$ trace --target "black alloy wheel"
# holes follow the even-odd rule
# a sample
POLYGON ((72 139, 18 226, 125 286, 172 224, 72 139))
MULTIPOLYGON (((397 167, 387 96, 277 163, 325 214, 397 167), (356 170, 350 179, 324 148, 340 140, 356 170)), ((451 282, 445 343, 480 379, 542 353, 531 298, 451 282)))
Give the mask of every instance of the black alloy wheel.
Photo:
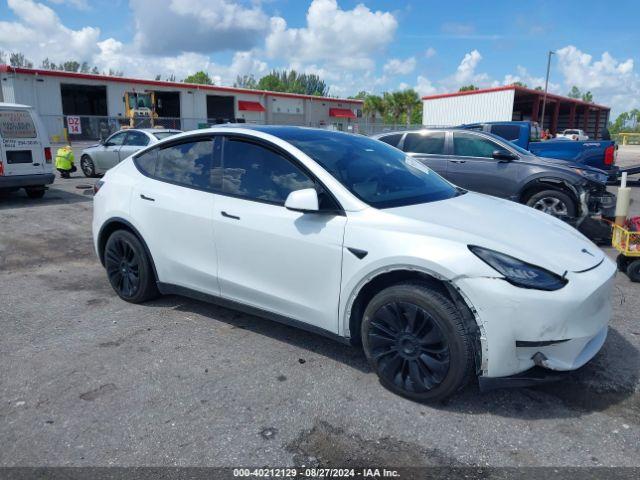
POLYGON ((119 238, 114 241, 109 243, 105 252, 105 259, 108 276, 111 284, 118 294, 124 297, 133 297, 140 286, 140 260, 132 246, 126 239, 119 238))
POLYGON ((379 367, 380 376, 400 389, 416 393, 420 393, 430 390, 443 381, 449 369, 450 358, 448 344, 442 331, 431 315, 424 309, 414 304, 405 302, 392 302, 384 305, 375 312, 371 320, 368 336, 372 357, 379 367))
POLYGON ((433 402, 445 400, 466 385, 476 372, 476 345, 479 341, 477 325, 469 312, 466 316, 447 295, 429 283, 416 281, 393 285, 378 292, 368 303, 364 311, 360 330, 363 349, 372 368, 377 374, 382 385, 396 394, 421 402, 433 402))
POLYGON ((157 287, 149 259, 139 239, 129 231, 116 230, 109 238, 106 244, 104 254, 104 262, 110 284, 115 291, 123 300, 134 303, 139 303, 158 296, 157 287))

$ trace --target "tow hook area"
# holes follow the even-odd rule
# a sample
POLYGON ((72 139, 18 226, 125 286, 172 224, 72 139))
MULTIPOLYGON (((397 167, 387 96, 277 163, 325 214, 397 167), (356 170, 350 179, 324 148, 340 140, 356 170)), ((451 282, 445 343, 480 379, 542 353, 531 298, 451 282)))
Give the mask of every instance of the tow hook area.
POLYGON ((539 367, 545 368, 549 368, 548 364, 547 363, 547 358, 543 353, 539 352, 537 352, 532 356, 532 360, 533 360, 535 365, 539 367))

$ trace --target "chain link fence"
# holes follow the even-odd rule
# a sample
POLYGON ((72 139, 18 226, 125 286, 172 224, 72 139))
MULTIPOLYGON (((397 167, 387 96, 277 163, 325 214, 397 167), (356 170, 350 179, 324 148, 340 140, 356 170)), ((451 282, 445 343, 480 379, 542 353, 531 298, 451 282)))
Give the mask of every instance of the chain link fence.
MULTIPOLYGON (((141 117, 135 118, 132 125, 129 119, 122 117, 98 116, 86 116, 40 115, 52 143, 75 142, 88 142, 105 140, 109 136, 123 128, 131 127, 136 128, 165 128, 176 129, 185 131, 208 127, 220 123, 214 119, 192 118, 177 118, 165 117, 157 118, 152 122, 149 117, 141 117)), ((330 123, 322 121, 305 124, 295 124, 295 126, 303 126, 356 133, 368 136, 387 132, 420 129, 423 125, 390 124, 370 122, 364 119, 353 120, 330 123)), ((239 123, 244 123, 244 119, 239 119, 239 123)), ((259 123, 252 121, 246 123, 254 124, 259 123)), ((263 124, 269 124, 268 122, 258 122, 263 124)))

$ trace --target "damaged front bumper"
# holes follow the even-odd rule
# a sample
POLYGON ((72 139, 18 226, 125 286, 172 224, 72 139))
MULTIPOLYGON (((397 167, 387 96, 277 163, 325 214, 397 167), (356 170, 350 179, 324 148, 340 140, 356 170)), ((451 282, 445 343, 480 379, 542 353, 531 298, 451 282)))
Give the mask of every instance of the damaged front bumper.
POLYGON ((617 266, 605 257, 599 265, 585 272, 567 274, 568 283, 563 289, 549 292, 515 287, 501 278, 477 277, 464 277, 455 281, 457 288, 465 295, 475 311, 482 335, 481 369, 483 377, 488 378, 512 376, 526 371, 535 366, 556 371, 574 370, 587 363, 597 353, 604 343, 611 314, 611 293, 617 266))

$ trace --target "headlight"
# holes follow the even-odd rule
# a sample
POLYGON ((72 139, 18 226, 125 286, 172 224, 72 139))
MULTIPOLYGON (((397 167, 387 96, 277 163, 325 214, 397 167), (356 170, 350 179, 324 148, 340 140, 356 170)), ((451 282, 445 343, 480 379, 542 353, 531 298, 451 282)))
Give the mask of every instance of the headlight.
POLYGON ((518 287, 550 291, 561 289, 568 282, 565 278, 534 265, 529 264, 510 256, 488 249, 471 245, 468 248, 477 256, 486 263, 505 277, 508 282, 518 287))
POLYGON ((590 180, 595 181, 599 183, 606 183, 609 177, 604 173, 595 172, 590 170, 586 170, 578 168, 573 168, 573 171, 586 178, 590 180))

